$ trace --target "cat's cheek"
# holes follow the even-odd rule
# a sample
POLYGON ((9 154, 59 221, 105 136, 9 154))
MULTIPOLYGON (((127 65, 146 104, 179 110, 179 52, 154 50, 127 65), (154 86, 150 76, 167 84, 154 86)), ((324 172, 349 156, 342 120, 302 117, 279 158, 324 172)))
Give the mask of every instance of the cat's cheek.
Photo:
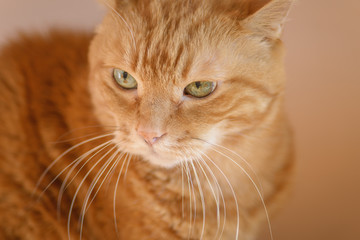
MULTIPOLYGON (((221 124, 217 124, 213 126, 208 130, 202 134, 201 135, 201 139, 202 139, 211 144, 219 144, 222 140, 224 135, 224 131, 219 125, 221 124)), ((206 149, 209 147, 210 147, 208 143, 205 147, 206 149)))
POLYGON ((106 102, 101 93, 101 92, 96 89, 92 88, 94 89, 91 89, 91 94, 92 104, 94 108, 95 112, 95 115, 102 125, 106 126, 110 126, 114 124, 114 115, 112 111, 109 108, 106 102))
MULTIPOLYGON (((125 123, 133 122, 134 109, 136 109, 136 103, 135 98, 125 93, 118 89, 117 85, 111 86, 112 82, 106 82, 106 78, 102 78, 102 74, 95 74, 89 86, 91 95, 92 102, 95 109, 95 116, 100 122, 103 126, 114 126, 119 127, 125 123)), ((131 124, 126 128, 131 129, 131 124)))

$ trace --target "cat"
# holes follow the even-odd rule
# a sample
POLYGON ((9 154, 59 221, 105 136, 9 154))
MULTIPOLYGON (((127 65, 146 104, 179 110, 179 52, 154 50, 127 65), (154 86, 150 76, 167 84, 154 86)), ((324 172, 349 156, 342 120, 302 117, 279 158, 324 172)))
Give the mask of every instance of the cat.
POLYGON ((103 0, 109 11, 94 34, 55 30, 45 35, 36 34, 22 35, 2 48, 0 55, 0 212, 0 239, 255 239, 261 228, 267 227, 269 239, 272 239, 270 215, 278 209, 289 192, 293 167, 292 133, 284 110, 284 91, 285 79, 283 63, 284 50, 280 37, 292 0, 253 1, 227 0, 194 0, 178 1, 156 0, 103 0))

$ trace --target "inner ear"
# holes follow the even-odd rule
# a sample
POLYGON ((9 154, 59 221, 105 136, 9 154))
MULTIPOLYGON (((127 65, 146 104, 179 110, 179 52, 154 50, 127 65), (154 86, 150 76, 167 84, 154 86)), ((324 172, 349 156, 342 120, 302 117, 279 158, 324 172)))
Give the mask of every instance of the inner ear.
POLYGON ((243 21, 243 26, 248 29, 255 33, 263 35, 271 39, 276 39, 280 37, 282 31, 283 25, 285 21, 290 8, 295 0, 263 0, 259 1, 254 1, 254 7, 261 7, 243 21), (266 5, 261 6, 261 4, 257 5, 256 2, 260 2, 266 5))
POLYGON ((248 15, 252 15, 253 14, 262 8, 268 3, 272 0, 247 0, 248 8, 248 15))

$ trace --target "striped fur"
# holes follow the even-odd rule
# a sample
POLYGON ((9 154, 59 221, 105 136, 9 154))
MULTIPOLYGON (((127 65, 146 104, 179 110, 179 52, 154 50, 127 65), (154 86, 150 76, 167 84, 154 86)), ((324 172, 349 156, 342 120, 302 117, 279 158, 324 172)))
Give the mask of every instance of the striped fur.
POLYGON ((284 111, 284 90, 283 47, 279 37, 291 0, 255 1, 203 0, 170 1, 164 0, 103 0, 110 10, 94 35, 54 31, 45 36, 35 35, 21 37, 3 48, 0 56, 0 200, 0 227, 0 239, 244 239, 255 239, 257 233, 264 225, 269 227, 268 215, 274 212, 287 194, 293 167, 291 131, 284 111), (194 81, 217 81, 217 87, 213 93, 201 100, 183 95, 185 86, 194 81), (138 81, 138 89, 129 91, 118 86, 112 77, 112 68, 120 68, 130 73, 138 81), (150 148, 139 135, 138 128, 166 133, 163 137, 150 148))

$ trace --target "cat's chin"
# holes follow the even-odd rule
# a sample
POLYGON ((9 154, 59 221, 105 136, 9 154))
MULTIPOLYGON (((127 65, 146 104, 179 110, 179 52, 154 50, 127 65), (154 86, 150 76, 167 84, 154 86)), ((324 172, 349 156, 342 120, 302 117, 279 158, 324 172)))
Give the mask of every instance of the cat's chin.
POLYGON ((142 155, 143 160, 148 162, 154 165, 154 166, 158 166, 166 168, 172 168, 180 164, 181 160, 167 156, 163 156, 160 154, 154 153, 150 153, 152 154, 146 154, 146 156, 142 155))
POLYGON ((151 147, 145 144, 141 144, 142 142, 138 143, 133 143, 128 145, 121 150, 127 153, 138 156, 141 160, 149 163, 157 167, 170 168, 175 167, 184 161, 188 161, 191 157, 186 155, 164 147, 159 146, 151 147))

